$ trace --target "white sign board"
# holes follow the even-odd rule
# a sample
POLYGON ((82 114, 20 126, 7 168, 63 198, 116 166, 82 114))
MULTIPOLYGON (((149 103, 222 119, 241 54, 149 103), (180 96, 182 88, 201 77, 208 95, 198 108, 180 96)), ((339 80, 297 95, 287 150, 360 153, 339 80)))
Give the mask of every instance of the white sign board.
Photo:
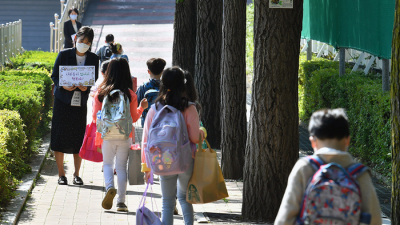
POLYGON ((59 69, 59 86, 93 86, 95 83, 95 66, 60 66, 59 69))
POLYGON ((293 0, 269 0, 269 8, 293 8, 293 0))

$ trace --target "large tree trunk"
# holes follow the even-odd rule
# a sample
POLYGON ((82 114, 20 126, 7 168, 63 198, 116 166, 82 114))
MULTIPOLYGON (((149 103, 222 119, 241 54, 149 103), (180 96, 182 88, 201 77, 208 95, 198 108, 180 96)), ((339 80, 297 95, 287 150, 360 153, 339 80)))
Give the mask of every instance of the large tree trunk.
POLYGON ((176 4, 174 26, 174 31, 173 54, 172 63, 174 66, 178 66, 185 70, 188 70, 194 77, 195 67, 196 35, 197 18, 196 13, 197 9, 196 6, 196 0, 185 0, 182 2, 177 1, 176 4))
POLYGON ((245 60, 246 50, 246 0, 224 0, 224 9, 222 49, 221 76, 221 92, 222 96, 221 103, 221 127, 222 137, 221 141, 222 157, 221 164, 223 176, 228 179, 238 179, 243 177, 244 158, 247 133, 246 122, 246 64, 245 60))
POLYGON ((254 51, 254 76, 252 88, 252 103, 248 137, 246 148, 246 159, 244 171, 244 187, 242 213, 244 220, 251 221, 257 221, 273 222, 277 214, 287 184, 287 180, 293 166, 298 158, 299 147, 298 118, 298 76, 300 43, 302 24, 303 0, 295 0, 293 9, 269 9, 268 0, 255 0, 254 35, 255 44, 254 51))
POLYGON ((391 201, 392 207, 391 224, 400 225, 400 123, 400 64, 400 0, 396 0, 396 8, 394 25, 393 36, 392 50, 392 54, 391 85, 391 107, 392 141, 392 197, 391 201))
POLYGON ((212 148, 219 148, 221 140, 220 107, 221 102, 220 83, 221 42, 222 40, 222 12, 223 0, 198 0, 197 5, 197 26, 196 49, 195 79, 196 87, 198 91, 200 102, 202 106, 202 110, 201 119, 208 132, 208 140, 212 148))

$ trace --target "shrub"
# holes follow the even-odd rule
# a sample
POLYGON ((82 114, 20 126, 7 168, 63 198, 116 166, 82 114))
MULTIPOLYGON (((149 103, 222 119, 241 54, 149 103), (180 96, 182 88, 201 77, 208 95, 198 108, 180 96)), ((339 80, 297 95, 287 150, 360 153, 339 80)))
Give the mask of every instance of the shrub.
POLYGON ((29 79, 25 77, 9 76, 0 75, 0 109, 6 109, 18 111, 25 125, 24 130, 28 140, 26 147, 26 151, 23 155, 23 159, 29 159, 34 153, 34 144, 36 137, 38 127, 39 128, 42 109, 45 103, 44 98, 45 93, 44 92, 45 88, 44 81, 37 79, 29 79))
POLYGON ((40 51, 26 51, 24 54, 20 55, 19 54, 16 58, 12 59, 14 66, 14 68, 23 68, 27 69, 38 68, 44 68, 48 71, 51 72, 53 68, 57 55, 57 53, 46 52, 40 51))
POLYGON ((302 119, 308 121, 309 117, 305 118, 305 115, 309 115, 314 111, 323 108, 345 108, 349 117, 350 125, 350 133, 352 137, 350 152, 355 156, 359 157, 376 171, 386 175, 391 174, 390 140, 390 95, 381 91, 381 80, 376 75, 365 75, 361 72, 357 72, 349 74, 350 70, 343 76, 339 76, 338 69, 327 69, 316 70, 310 74, 303 84, 306 91, 301 106, 304 114, 302 119))
POLYGON ((51 86, 53 82, 50 77, 48 72, 44 69, 34 69, 30 70, 12 70, 4 71, 0 72, 0 76, 15 77, 22 77, 33 82, 39 83, 43 82, 44 86, 44 104, 42 104, 42 108, 40 114, 40 121, 39 134, 43 134, 48 131, 48 125, 51 119, 49 116, 49 112, 52 106, 53 97, 51 92, 52 88, 51 86))
POLYGON ((14 191, 18 183, 17 179, 21 178, 24 173, 30 171, 29 165, 25 164, 22 158, 24 146, 26 142, 26 137, 23 128, 24 126, 18 112, 6 110, 0 110, 0 206, 4 206, 15 195, 14 191))

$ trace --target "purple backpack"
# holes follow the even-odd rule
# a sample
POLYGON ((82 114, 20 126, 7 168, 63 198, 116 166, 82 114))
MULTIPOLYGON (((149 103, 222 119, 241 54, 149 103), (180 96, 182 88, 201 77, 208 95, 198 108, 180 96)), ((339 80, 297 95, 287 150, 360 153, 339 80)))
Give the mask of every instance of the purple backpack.
POLYGON ((337 225, 341 224, 350 225, 357 225, 363 220, 370 215, 365 213, 361 213, 361 194, 359 185, 356 179, 357 177, 369 169, 360 163, 356 163, 345 169, 341 165, 334 163, 325 164, 319 157, 313 155, 305 158, 314 169, 317 172, 311 177, 305 192, 302 205, 296 224, 324 224, 337 225))
POLYGON ((145 152, 147 163, 156 175, 171 175, 183 173, 187 170, 192 160, 192 154, 190 142, 185 121, 181 111, 169 105, 164 106, 160 104, 153 104, 152 107, 156 112, 148 132, 147 145, 145 149, 145 152), (157 110, 157 105, 160 110, 157 110))

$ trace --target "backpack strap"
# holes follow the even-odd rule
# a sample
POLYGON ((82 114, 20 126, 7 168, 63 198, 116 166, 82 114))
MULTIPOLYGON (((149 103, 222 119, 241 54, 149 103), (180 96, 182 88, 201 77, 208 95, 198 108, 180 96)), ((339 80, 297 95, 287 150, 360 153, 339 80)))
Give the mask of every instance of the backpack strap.
POLYGON ((369 171, 370 171, 369 167, 366 166, 360 163, 356 163, 352 165, 347 168, 348 173, 353 177, 356 178, 363 174, 364 172, 369 171))
POLYGON ((314 168, 312 169, 319 170, 320 166, 324 165, 325 164, 319 157, 315 155, 310 155, 312 156, 306 156, 305 158, 309 164, 314 168))

